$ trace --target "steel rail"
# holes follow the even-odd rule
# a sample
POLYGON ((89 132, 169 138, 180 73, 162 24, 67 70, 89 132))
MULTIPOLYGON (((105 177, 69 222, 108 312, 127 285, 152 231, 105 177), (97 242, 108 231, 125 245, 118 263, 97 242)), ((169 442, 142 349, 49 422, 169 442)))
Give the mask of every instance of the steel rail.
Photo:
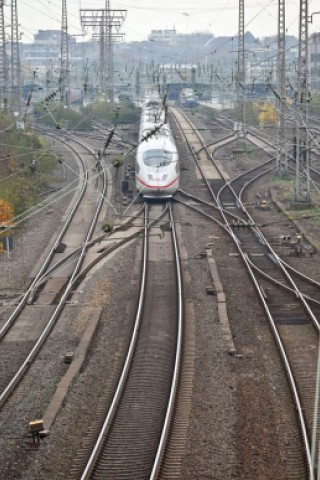
MULTIPOLYGON (((73 287, 81 282, 87 273, 102 259, 107 255, 118 248, 119 248, 144 233, 144 227, 142 229, 126 238, 120 239, 119 243, 114 244, 111 248, 107 248, 107 250, 99 255, 96 259, 92 260, 85 268, 85 269, 80 272, 74 280, 73 287)), ((160 216, 156 219, 152 220, 149 224, 149 228, 158 222, 165 214, 165 209, 160 216)))
MULTIPOLYGON (((290 287, 289 286, 284 284, 270 275, 265 272, 255 265, 255 263, 250 258, 248 254, 248 260, 253 269, 258 272, 261 276, 271 283, 278 286, 283 289, 292 294, 295 295, 295 290, 290 287)), ((320 306, 320 301, 306 294, 302 293, 303 297, 308 301, 313 303, 318 306, 320 306)))
MULTIPOLYGON (((296 275, 306 282, 320 289, 320 283, 312 278, 304 274, 287 263, 279 256, 281 262, 284 264, 285 268, 290 270, 296 275)), ((215 218, 203 211, 194 206, 188 204, 180 200, 175 196, 174 201, 182 204, 200 213, 216 223, 222 228, 226 231, 228 231, 225 225, 215 218)), ((215 208, 217 208, 215 205, 200 198, 184 191, 180 189, 176 192, 186 197, 194 200, 205 205, 215 208)), ((269 275, 261 271, 261 273, 272 281, 276 282, 280 286, 295 294, 295 290, 287 286, 278 281, 269 275)), ((307 299, 317 304, 318 302, 317 300, 305 294, 302 295, 307 299)), ((226 214, 230 214, 228 211, 224 210, 226 214)), ((236 218, 240 220, 240 216, 236 218)), ((257 266, 255 268, 260 271, 257 266)))
POLYGON ((6 322, 0 330, 0 341, 11 327, 18 316, 26 304, 29 296, 39 279, 44 274, 54 255, 58 246, 59 245, 77 210, 85 193, 87 188, 88 172, 86 168, 83 160, 77 152, 69 145, 63 141, 63 143, 69 147, 77 156, 83 168, 83 174, 81 177, 83 181, 82 184, 81 189, 74 205, 49 252, 40 269, 33 280, 28 288, 22 297, 19 303, 6 322))
POLYGON ((307 282, 320 289, 320 282, 317 281, 310 277, 309 277, 293 267, 286 262, 282 259, 280 258, 281 263, 284 264, 285 268, 286 268, 292 271, 293 273, 301 278, 307 282))
MULTIPOLYGON (((282 262, 279 256, 272 247, 263 234, 260 229, 255 226, 249 227, 252 231, 256 233, 262 244, 264 244, 269 251, 273 256, 275 260, 278 264, 282 272, 289 282, 293 288, 298 299, 299 298, 309 317, 312 321, 319 334, 320 332, 320 324, 318 320, 312 311, 310 307, 304 298, 302 293, 289 273, 282 262)), ((238 199, 240 206, 242 210, 247 216, 247 217, 252 224, 254 224, 254 220, 240 199, 238 199)))
MULTIPOLYGON (((311 452, 304 415, 298 390, 289 361, 286 354, 285 349, 270 311, 265 298, 251 266, 248 258, 242 250, 238 240, 231 228, 227 226, 223 226, 223 230, 227 232, 232 239, 246 267, 264 309, 277 345, 279 349, 281 357, 283 361, 288 380, 293 396, 299 420, 300 429, 303 441, 308 468, 309 480, 315 480, 311 460, 311 452)), ((200 213, 206 217, 217 221, 208 214, 193 206, 185 204, 187 207, 200 213)), ((184 204, 183 202, 179 201, 180 203, 184 204)))
MULTIPOLYGON (((32 294, 34 296, 43 283, 47 281, 49 276, 55 271, 72 259, 73 256, 78 255, 82 247, 80 246, 70 253, 58 261, 40 277, 36 285, 34 286, 32 294)), ((98 236, 91 240, 87 244, 87 249, 100 242, 103 240, 113 240, 112 235, 117 232, 118 232, 130 227, 127 224, 131 223, 134 219, 138 219, 143 209, 143 207, 131 217, 126 222, 121 225, 117 226, 110 232, 104 233, 98 236)), ((128 238, 132 239, 136 234, 134 234, 128 238)), ((29 298, 29 304, 30 302, 30 296, 29 298)))
MULTIPOLYGON (((110 428, 118 407, 119 403, 129 372, 138 338, 141 323, 146 291, 147 272, 148 254, 148 235, 151 224, 148 220, 148 205, 145 201, 144 230, 143 251, 142 256, 141 275, 139 296, 133 330, 123 368, 109 409, 100 431, 94 447, 83 471, 80 480, 88 480, 93 471, 93 470, 103 446, 106 437, 110 428)), ((159 217, 160 219, 163 215, 166 209, 161 214, 159 217)))
MULTIPOLYGON (((272 331, 282 357, 289 381, 290 386, 294 397, 296 407, 298 414, 300 426, 308 467, 308 471, 310 480, 314 480, 314 475, 312 466, 310 445, 307 433, 307 429, 299 394, 296 384, 286 352, 273 318, 258 282, 245 254, 242 249, 238 239, 235 235, 222 208, 221 209, 221 215, 225 222, 226 227, 238 250, 248 271, 266 313, 272 331)), ((292 280, 295 290, 308 313, 315 321, 315 326, 318 323, 305 300, 304 299, 292 280)), ((233 193, 235 198, 243 212, 247 214, 253 224, 252 218, 246 210, 244 206, 235 193, 231 185, 232 181, 230 182, 224 179, 233 193)), ((215 196, 210 186, 209 190, 214 199, 219 207, 222 207, 219 197, 219 193, 215 196)), ((251 227, 262 240, 267 243, 265 238, 259 230, 251 227)), ((208 182, 204 177, 205 182, 208 186, 208 182)), ((273 249, 269 246, 273 254, 273 249)), ((275 253, 275 258, 279 257, 275 253)), ((288 275, 287 271, 285 274, 288 275)), ((320 328, 318 324, 318 329, 320 328)))
MULTIPOLYGON (((255 234, 259 239, 260 243, 266 246, 266 247, 273 256, 278 263, 281 270, 283 274, 294 289, 297 296, 300 300, 309 317, 312 321, 319 334, 320 332, 320 324, 318 320, 312 311, 310 307, 304 298, 302 293, 299 289, 287 270, 282 263, 280 258, 258 227, 252 226, 253 227, 249 227, 255 234)), ((233 195, 238 206, 247 217, 253 226, 254 224, 254 220, 246 208, 241 199, 237 194, 234 189, 232 184, 237 180, 237 176, 233 179, 229 180, 225 179, 223 174, 224 173, 220 172, 222 179, 226 182, 224 186, 220 189, 216 197, 217 205, 222 208, 221 196, 227 186, 233 195)), ((214 162, 212 155, 211 157, 212 161, 214 162)), ((220 171, 219 167, 215 167, 220 171)))
MULTIPOLYGON (((220 210, 218 206, 211 202, 208 202, 202 199, 179 188, 177 191, 177 193, 182 195, 183 196, 191 198, 204 204, 214 209, 218 212, 220 213, 220 210)), ((226 215, 230 216, 233 219, 237 221, 242 221, 242 217, 239 216, 227 210, 222 208, 226 215)))
MULTIPOLYGON (((272 283, 295 295, 295 290, 279 281, 263 271, 258 267, 254 263, 250 258, 249 260, 250 264, 259 274, 272 283)), ((183 205, 199 213, 215 223, 227 233, 229 234, 228 228, 220 222, 218 220, 202 210, 194 206, 180 200, 175 197, 174 201, 183 205)), ((287 268, 292 269, 296 275, 300 276, 304 280, 315 286, 320 288, 320 283, 316 281, 311 278, 306 276, 283 261, 287 268)), ((302 293, 303 297, 308 301, 320 306, 320 301, 313 298, 306 294, 302 293)), ((208 202, 202 200, 195 197, 201 203, 208 204, 208 202)), ((192 195, 186 194, 187 197, 192 195)))
MULTIPOLYGON (((171 112, 179 128, 181 133, 185 139, 185 140, 194 159, 197 167, 206 185, 212 196, 216 202, 217 204, 217 200, 215 195, 210 184, 205 176, 197 158, 197 156, 196 152, 192 149, 190 144, 178 120, 176 115, 172 109, 171 108, 171 112)), ((194 130, 194 132, 201 143, 203 144, 201 138, 195 129, 192 127, 194 130)), ((186 116, 180 111, 178 112, 186 119, 184 120, 188 120, 186 116)), ((207 148, 204 145, 203 148, 207 153, 209 156, 207 148)), ((191 122, 189 124, 192 126, 191 122)))
MULTIPOLYGON (((88 243, 90 239, 98 218, 104 199, 104 195, 101 195, 95 213, 91 222, 81 249, 80 254, 75 266, 57 306, 48 321, 48 322, 34 345, 19 369, 5 388, 0 395, 0 408, 2 407, 14 390, 30 366, 32 362, 42 347, 59 317, 72 288, 74 281, 81 267, 85 255, 87 243, 88 243)), ((103 172, 103 192, 105 192, 107 183, 104 169, 103 172)))
POLYGON ((178 304, 177 333, 176 350, 173 375, 168 404, 164 423, 158 448, 151 474, 149 478, 152 480, 156 480, 158 477, 168 438, 178 387, 181 363, 182 349, 183 323, 183 302, 182 279, 182 275, 179 251, 176 233, 175 224, 173 217, 172 208, 170 203, 170 223, 172 234, 175 256, 176 272, 178 288, 177 287, 178 304))

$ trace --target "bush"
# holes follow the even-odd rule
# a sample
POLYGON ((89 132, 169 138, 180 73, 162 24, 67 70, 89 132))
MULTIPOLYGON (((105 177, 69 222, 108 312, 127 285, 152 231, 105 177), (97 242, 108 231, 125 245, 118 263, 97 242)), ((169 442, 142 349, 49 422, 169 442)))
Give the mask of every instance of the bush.
POLYGON ((317 116, 320 116, 320 96, 318 95, 313 95, 310 104, 310 113, 317 116))
MULTIPOLYGON (((220 110, 202 105, 198 107, 201 112, 204 113, 209 120, 214 120, 218 117, 226 117, 234 121, 238 121, 238 108, 231 109, 231 108, 220 110)), ((254 102, 248 101, 245 105, 245 121, 247 125, 252 126, 257 126, 259 122, 258 118, 260 110, 259 105, 254 102)))
POLYGON ((96 102, 91 104, 83 110, 84 116, 94 119, 98 122, 103 124, 107 126, 111 126, 116 123, 121 124, 127 124, 134 123, 138 121, 140 116, 140 109, 136 107, 133 103, 126 103, 120 104, 104 102, 96 102))
POLYGON ((39 193, 48 188, 51 172, 56 168, 57 160, 53 155, 49 153, 44 140, 34 133, 30 131, 25 132, 21 130, 12 130, 2 133, 3 148, 2 146, 3 163, 1 161, 0 178, 1 197, 12 205, 14 212, 14 217, 37 203, 39 193), (34 172, 31 171, 31 166, 35 166, 34 172))
POLYGON ((92 128, 90 117, 82 113, 79 113, 71 109, 60 106, 46 106, 42 102, 34 106, 34 113, 36 118, 38 122, 50 127, 59 129, 64 128, 68 130, 91 130, 92 128))

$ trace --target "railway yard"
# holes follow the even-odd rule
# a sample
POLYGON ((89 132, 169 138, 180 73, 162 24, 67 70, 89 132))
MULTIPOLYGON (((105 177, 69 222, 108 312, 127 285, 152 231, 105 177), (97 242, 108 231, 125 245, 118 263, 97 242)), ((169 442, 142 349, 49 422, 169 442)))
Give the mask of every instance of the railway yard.
MULTIPOLYGON (((208 120, 200 107, 195 114, 171 106, 170 122, 179 152, 181 173, 180 186, 172 201, 144 202, 134 188, 134 152, 119 170, 94 157, 109 133, 97 127, 93 133, 56 135, 52 129, 41 132, 53 150, 64 159, 52 179, 52 190, 43 198, 41 210, 22 226, 15 240, 15 251, 1 256, 0 359, 0 479, 47 480, 99 478, 212 480, 310 479, 313 411, 319 336, 320 286, 318 255, 320 224, 314 218, 317 208, 302 211, 292 204, 287 179, 274 178, 275 152, 272 134, 252 129, 240 143, 226 119, 208 120), (122 180, 126 179, 127 192, 121 193, 122 180)), ((316 150, 312 155, 313 181, 317 186, 319 158, 316 150)), ((124 147, 116 137, 111 150, 121 153, 124 147)))

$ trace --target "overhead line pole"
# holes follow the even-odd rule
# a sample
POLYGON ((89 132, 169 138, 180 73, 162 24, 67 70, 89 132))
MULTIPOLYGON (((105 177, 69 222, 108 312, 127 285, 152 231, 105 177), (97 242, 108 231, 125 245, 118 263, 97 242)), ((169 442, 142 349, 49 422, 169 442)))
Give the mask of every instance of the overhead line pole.
POLYGON ((13 106, 17 104, 19 112, 20 114, 21 106, 21 81, 20 64, 19 41, 18 17, 17 4, 17 0, 12 0, 11 7, 11 90, 10 95, 11 105, 13 106))
POLYGON ((7 112, 8 110, 8 66, 6 50, 5 30, 4 19, 4 0, 0 0, 0 95, 2 98, 4 111, 7 112))
POLYGON ((238 134, 242 136, 244 135, 246 129, 245 128, 245 58, 244 35, 244 0, 239 0, 239 21, 238 44, 238 61, 237 82, 237 86, 238 116, 238 134))
POLYGON ((99 56, 100 60, 99 77, 99 85, 100 93, 104 93, 106 90, 106 66, 105 68, 106 62, 106 41, 105 43, 106 35, 106 10, 101 12, 101 19, 99 27, 99 56))
POLYGON ((114 68, 113 61, 113 31, 112 33, 113 26, 111 17, 112 13, 110 7, 110 0, 106 0, 106 13, 107 19, 106 26, 107 30, 106 33, 106 49, 107 59, 106 57, 107 63, 107 96, 109 101, 113 103, 114 102, 113 73, 114 68))
POLYGON ((285 0, 278 0, 278 39, 277 62, 277 85, 279 94, 279 98, 277 100, 279 116, 278 129, 278 148, 276 164, 277 173, 282 176, 286 176, 288 167, 287 162, 286 139, 286 106, 285 102, 286 98, 286 60, 285 19, 285 0))
POLYGON ((308 67, 309 63, 308 54, 308 0, 300 0, 299 29, 299 47, 297 88, 296 109, 296 132, 295 139, 296 143, 295 154, 296 168, 295 191, 295 202, 310 202, 310 160, 309 139, 307 127, 308 117, 308 86, 309 76, 308 67))
POLYGON ((68 33, 67 10, 66 0, 62 0, 62 14, 61 37, 61 44, 60 79, 60 103, 68 106, 69 104, 70 77, 69 64, 69 56, 68 33))

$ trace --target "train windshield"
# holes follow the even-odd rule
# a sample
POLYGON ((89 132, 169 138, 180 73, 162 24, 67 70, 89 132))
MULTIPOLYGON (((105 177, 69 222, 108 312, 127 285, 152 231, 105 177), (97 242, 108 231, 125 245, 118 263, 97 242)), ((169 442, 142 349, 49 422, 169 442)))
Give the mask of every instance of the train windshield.
POLYGON ((166 150, 155 149, 153 150, 149 150, 143 153, 143 160, 146 165, 154 167, 158 167, 165 166, 169 165, 172 159, 172 153, 166 150))

